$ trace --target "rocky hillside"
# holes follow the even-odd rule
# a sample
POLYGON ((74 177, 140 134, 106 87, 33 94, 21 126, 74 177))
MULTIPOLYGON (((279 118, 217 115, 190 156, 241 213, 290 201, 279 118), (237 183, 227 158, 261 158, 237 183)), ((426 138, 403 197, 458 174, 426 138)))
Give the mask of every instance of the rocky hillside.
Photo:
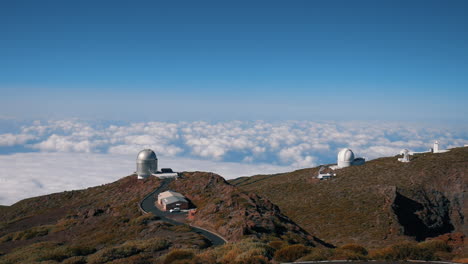
POLYGON ((282 212, 306 230, 331 243, 339 246, 348 243, 359 243, 372 248, 379 247, 403 240, 415 240, 420 241, 449 233, 455 237, 462 238, 468 233, 468 226, 465 219, 468 215, 468 198, 466 194, 468 189, 468 147, 454 149, 446 153, 429 153, 413 156, 410 163, 398 162, 396 157, 381 158, 368 162, 364 165, 337 170, 337 176, 330 180, 319 181, 313 177, 318 174, 318 168, 305 169, 287 173, 238 178, 229 182, 243 190, 257 193, 278 205, 282 212))
MULTIPOLYGON (((144 215, 139 211, 138 203, 146 195, 158 187, 162 182, 154 177, 144 180, 137 180, 136 175, 131 175, 113 183, 77 191, 59 193, 27 199, 10 206, 0 207, 0 263, 153 263, 163 263, 167 254, 180 248, 200 251, 211 246, 210 242, 203 237, 195 233, 187 226, 174 226, 160 220, 152 214, 144 215)), ((311 247, 322 244, 320 240, 310 235, 285 216, 281 214, 277 206, 253 193, 246 193, 229 184, 220 176, 210 173, 184 173, 184 177, 172 183, 171 188, 184 193, 199 209, 192 223, 216 231, 232 241, 240 241, 244 239, 254 239, 265 242, 279 240, 288 243, 302 243, 311 247)))
POLYGON ((171 183, 171 188, 184 194, 197 208, 197 212, 192 222, 192 224, 216 231, 231 241, 239 241, 247 236, 251 236, 265 240, 276 240, 280 239, 289 241, 291 243, 301 243, 313 245, 321 245, 323 242, 309 234, 280 212, 279 208, 268 200, 261 197, 253 193, 243 192, 228 183, 220 176, 212 173, 200 172, 194 172, 192 173, 184 173, 182 178, 171 183))
POLYGON ((0 207, 0 263, 134 263, 140 263, 144 261, 156 260, 174 248, 205 248, 209 246, 209 242, 203 237, 195 233, 191 232, 189 228, 182 226, 172 226, 159 220, 153 215, 142 215, 137 206, 139 201, 147 194, 159 186, 160 182, 157 178, 152 178, 145 181, 138 181, 135 174, 121 179, 113 183, 77 191, 59 193, 27 199, 8 207, 0 207))

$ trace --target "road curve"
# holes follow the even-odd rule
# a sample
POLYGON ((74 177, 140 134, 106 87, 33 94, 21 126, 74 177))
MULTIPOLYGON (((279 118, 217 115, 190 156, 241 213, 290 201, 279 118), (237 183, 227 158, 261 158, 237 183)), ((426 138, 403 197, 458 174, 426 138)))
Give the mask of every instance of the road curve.
MULTIPOLYGON (((184 225, 184 223, 179 222, 169 218, 167 216, 171 214, 171 213, 159 210, 155 205, 157 194, 163 191, 167 190, 168 185, 173 179, 170 178, 166 179, 162 179, 162 182, 160 186, 143 198, 139 205, 141 210, 145 213, 149 213, 150 212, 159 217, 164 221, 170 223, 174 225, 184 225)), ((224 238, 216 234, 205 229, 200 228, 190 225, 192 231, 197 233, 203 236, 209 240, 213 246, 223 245, 227 242, 224 238)))

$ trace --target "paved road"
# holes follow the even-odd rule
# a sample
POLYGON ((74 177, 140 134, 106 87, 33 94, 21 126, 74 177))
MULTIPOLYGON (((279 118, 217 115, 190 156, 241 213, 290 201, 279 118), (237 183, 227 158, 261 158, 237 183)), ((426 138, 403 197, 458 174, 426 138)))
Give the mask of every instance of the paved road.
MULTIPOLYGON (((164 221, 170 223, 174 225, 184 225, 184 223, 179 222, 167 217, 171 215, 171 213, 159 210, 155 205, 157 194, 162 193, 160 192, 166 191, 169 184, 173 179, 163 179, 161 185, 155 190, 149 194, 140 202, 140 206, 142 210, 146 212, 150 212, 159 217, 164 221)), ((227 242, 225 239, 218 235, 206 230, 196 227, 191 226, 192 230, 193 231, 203 236, 209 240, 213 246, 223 245, 227 242)))
POLYGON ((304 261, 281 263, 282 264, 416 264, 414 263, 421 264, 456 264, 458 263, 439 261, 422 261, 418 260, 396 261, 377 261, 373 260, 365 261, 346 261, 336 260, 334 261, 304 261))

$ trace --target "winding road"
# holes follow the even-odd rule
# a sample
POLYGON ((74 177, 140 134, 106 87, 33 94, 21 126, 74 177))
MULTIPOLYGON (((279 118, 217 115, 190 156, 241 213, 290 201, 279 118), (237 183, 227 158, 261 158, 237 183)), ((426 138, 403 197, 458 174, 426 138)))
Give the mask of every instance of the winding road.
MULTIPOLYGON (((174 179, 170 178, 167 179, 162 179, 162 182, 160 186, 149 194, 141 201, 139 205, 141 210, 145 213, 152 213, 160 218, 164 221, 170 223, 174 225, 184 225, 184 223, 179 222, 167 217, 172 213, 159 210, 155 205, 157 195, 162 192, 167 190, 169 183, 174 179)), ((221 236, 202 228, 191 226, 192 231, 201 235, 208 239, 213 246, 224 245, 227 241, 221 236)))

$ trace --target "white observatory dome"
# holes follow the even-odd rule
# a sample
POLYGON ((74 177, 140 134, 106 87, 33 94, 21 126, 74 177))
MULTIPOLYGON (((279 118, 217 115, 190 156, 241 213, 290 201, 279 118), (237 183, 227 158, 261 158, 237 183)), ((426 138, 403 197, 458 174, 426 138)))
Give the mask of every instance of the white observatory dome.
POLYGON ((143 149, 145 150, 140 151, 137 157, 136 164, 137 162, 137 169, 138 179, 143 179, 148 177, 152 174, 157 172, 157 157, 153 150, 147 149, 143 149))
POLYGON ((338 154, 337 159, 337 164, 339 168, 342 168, 351 166, 355 158, 354 154, 351 149, 347 148, 343 148, 338 154))
POLYGON ((137 161, 140 160, 140 161, 147 160, 157 160, 157 158, 155 152, 150 149, 143 149, 145 150, 140 151, 137 157, 137 161))

